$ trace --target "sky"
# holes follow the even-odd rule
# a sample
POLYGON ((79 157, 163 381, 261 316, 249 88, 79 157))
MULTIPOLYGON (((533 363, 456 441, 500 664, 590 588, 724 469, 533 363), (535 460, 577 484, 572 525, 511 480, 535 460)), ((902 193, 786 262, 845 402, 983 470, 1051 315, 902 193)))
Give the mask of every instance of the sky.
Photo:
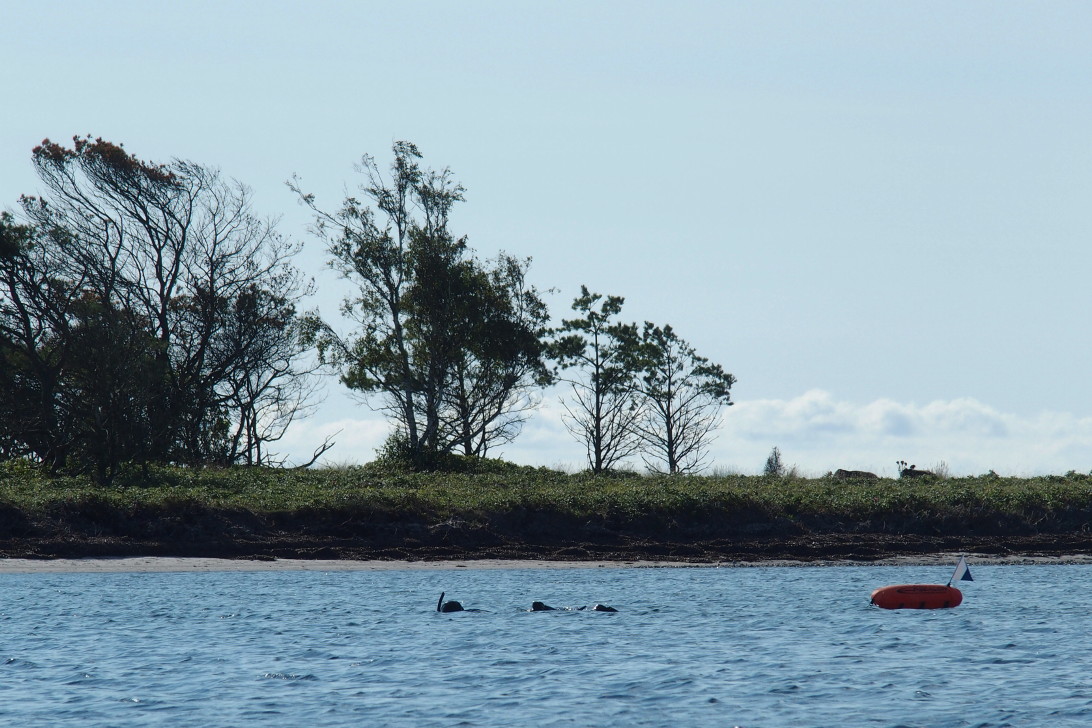
MULTIPOLYGON (((213 167, 253 188, 255 210, 305 247, 295 263, 316 281, 317 294, 306 303, 333 321, 352 285, 329 269, 324 245, 308 233, 309 215, 284 183, 294 176, 330 210, 361 181, 353 166, 367 153, 386 165, 394 140, 414 141, 432 168, 448 167, 468 191, 451 222, 482 258, 504 252, 532 259, 530 277, 560 320, 581 287, 625 297, 624 320, 665 324, 739 380, 709 453, 716 472, 760 472, 772 447, 805 475, 846 467, 894 476, 898 459, 960 475, 1088 472, 1092 467, 1092 342, 1087 332, 1092 264, 1092 5, 1082 2, 487 2, 69 2, 43 1, 0 6, 0 209, 15 209, 19 195, 39 192, 29 153, 44 138, 105 137, 146 161, 184 159, 213 167)), ((367 462, 386 438, 388 423, 330 376, 315 414, 295 424, 277 449, 294 461, 303 461, 326 434, 339 433, 327 464, 367 462)), ((524 464, 580 469, 586 454, 561 423, 558 392, 550 391, 516 442, 493 454, 524 464)))

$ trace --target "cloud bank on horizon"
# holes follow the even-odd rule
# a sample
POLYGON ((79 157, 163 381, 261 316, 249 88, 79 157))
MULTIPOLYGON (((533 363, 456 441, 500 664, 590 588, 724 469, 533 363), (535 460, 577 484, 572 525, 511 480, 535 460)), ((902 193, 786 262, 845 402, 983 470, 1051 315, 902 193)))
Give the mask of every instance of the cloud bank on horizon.
MULTIPOLYGON (((813 389, 791 399, 762 399, 740 402, 724 410, 722 424, 710 449, 711 463, 706 472, 760 473, 771 449, 778 446, 787 465, 795 465, 803 475, 818 476, 838 468, 868 470, 890 478, 897 475, 895 460, 907 460, 926 470, 944 464, 952 475, 980 475, 992 470, 1002 475, 1027 476, 1081 470, 1087 452, 1092 449, 1092 418, 1061 412, 1043 412, 1030 416, 1003 412, 969 397, 918 404, 879 399, 862 404, 840 399, 829 391, 813 389)), ((361 464, 374 459, 390 428, 385 420, 361 406, 359 414, 328 421, 300 421, 276 448, 296 461, 303 461, 328 436, 338 442, 323 461, 327 465, 361 464)), ((557 399, 546 398, 515 442, 493 455, 519 464, 577 470, 586 467, 581 447, 565 429, 557 399)))

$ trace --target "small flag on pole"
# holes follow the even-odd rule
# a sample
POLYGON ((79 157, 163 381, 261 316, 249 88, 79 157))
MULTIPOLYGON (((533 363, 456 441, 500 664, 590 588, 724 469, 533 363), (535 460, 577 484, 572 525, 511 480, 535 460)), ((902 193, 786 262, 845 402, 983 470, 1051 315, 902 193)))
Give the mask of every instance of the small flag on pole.
POLYGON ((949 581, 949 585, 954 581, 973 581, 965 557, 961 556, 959 561, 951 578, 949 581))

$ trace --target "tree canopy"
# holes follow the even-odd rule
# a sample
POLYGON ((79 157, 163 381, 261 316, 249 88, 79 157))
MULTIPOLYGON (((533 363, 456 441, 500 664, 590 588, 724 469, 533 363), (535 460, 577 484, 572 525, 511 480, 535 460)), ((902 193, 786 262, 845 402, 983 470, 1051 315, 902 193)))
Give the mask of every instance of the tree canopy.
POLYGON ((268 462, 260 444, 277 438, 298 407, 283 407, 276 418, 264 411, 274 381, 302 394, 301 343, 296 305, 307 286, 290 261, 298 248, 279 235, 273 222, 254 215, 249 189, 200 164, 178 160, 165 164, 145 162, 108 140, 76 137, 70 147, 46 140, 32 151, 33 165, 46 191, 39 197, 21 197, 22 222, 5 215, 0 228, 0 351, 5 361, 0 407, 9 415, 0 426, 0 445, 10 454, 30 456, 54 469, 81 470, 90 464, 99 480, 109 480, 124 462, 268 462))
POLYGON ((550 352, 562 371, 561 380, 569 385, 569 394, 562 402, 569 432, 586 446, 589 469, 597 473, 610 470, 631 456, 640 455, 649 469, 673 474, 697 472, 705 466, 708 445, 719 422, 719 408, 731 404, 730 390, 736 378, 697 354, 691 346, 677 336, 671 326, 660 327, 646 321, 642 331, 636 324, 619 321, 624 297, 601 295, 581 286, 581 295, 574 299, 572 309, 583 316, 565 320, 553 333, 550 352))
POLYGON ((671 326, 660 327, 646 321, 642 335, 642 359, 639 388, 644 405, 637 429, 642 442, 645 463, 651 470, 661 470, 671 474, 698 472, 706 466, 708 445, 720 421, 719 415, 721 407, 731 405, 730 390, 736 379, 719 365, 699 356, 691 346, 677 336, 671 326))
POLYGON ((537 291, 525 281, 530 262, 500 253, 494 261, 484 262, 475 257, 465 237, 457 237, 448 229, 452 205, 463 200, 463 187, 453 179, 450 171, 422 168, 418 147, 402 140, 394 144, 389 180, 385 179, 374 157, 365 156, 358 170, 365 176, 357 197, 347 197, 338 211, 326 211, 294 181, 289 185, 315 213, 314 233, 326 241, 334 267, 356 287, 353 296, 345 300, 341 310, 360 327, 343 335, 316 315, 311 318, 311 337, 323 361, 338 368, 343 383, 389 414, 396 424, 395 439, 413 465, 428 466, 439 456, 456 450, 483 456, 491 446, 511 440, 518 432, 525 412, 536 403, 535 388, 549 379, 541 338, 549 315, 537 291))
POLYGON ((551 346, 552 355, 562 369, 561 380, 569 386, 569 395, 561 401, 566 414, 565 421, 570 433, 585 444, 589 468, 596 473, 607 471, 638 451, 641 442, 637 428, 641 402, 638 396, 638 380, 641 364, 641 349, 637 326, 617 321, 625 298, 591 292, 586 286, 581 286, 581 295, 573 300, 572 309, 583 316, 564 320, 555 331, 551 346))
MULTIPOLYGON (((333 370, 347 388, 387 416, 394 427, 382 452, 416 468, 444 467, 455 454, 480 458, 513 441, 549 386, 560 382, 564 425, 586 448, 588 468, 600 474, 639 457, 652 472, 691 473, 701 470, 736 378, 698 354, 669 327, 621 321, 624 298, 580 288, 569 317, 553 328, 542 294, 528 281, 531 260, 502 253, 480 258, 465 236, 453 232, 452 214, 466 194, 450 170, 424 167, 419 149, 409 141, 395 141, 387 168, 366 154, 358 167, 362 183, 334 209, 326 209, 294 179, 289 186, 313 215, 312 233, 326 243, 331 265, 352 287, 341 306, 349 331, 299 307, 312 288, 292 262, 302 246, 281 236, 275 220, 256 215, 249 188, 204 165, 176 159, 163 163, 140 159, 117 144, 87 135, 67 145, 45 140, 31 152, 42 194, 20 197, 16 213, 0 212, 0 459, 24 458, 56 473, 89 473, 105 484, 131 463, 284 465, 271 448, 295 420, 313 411, 318 369, 333 370)), ((316 450, 311 463, 331 446, 328 440, 316 450)))

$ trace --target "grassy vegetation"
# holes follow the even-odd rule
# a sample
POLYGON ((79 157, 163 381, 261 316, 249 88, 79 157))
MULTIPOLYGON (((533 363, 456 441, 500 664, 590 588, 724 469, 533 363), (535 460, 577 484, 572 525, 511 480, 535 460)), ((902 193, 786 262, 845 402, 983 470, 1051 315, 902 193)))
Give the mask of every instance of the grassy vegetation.
POLYGON ((379 520, 437 523, 454 519, 480 525, 544 514, 572 522, 594 521, 615 528, 642 526, 659 530, 790 522, 803 530, 929 532, 954 528, 1035 532, 1087 530, 1092 522, 1092 476, 1074 473, 1024 479, 991 475, 926 481, 837 482, 828 477, 808 479, 734 475, 713 477, 593 476, 487 462, 463 473, 399 473, 378 465, 297 471, 252 468, 212 469, 156 468, 145 477, 134 472, 106 489, 81 478, 50 478, 22 464, 0 464, 0 510, 33 519, 109 511, 135 519, 150 514, 201 512, 243 512, 257 515, 290 514, 299 520, 332 512, 379 520))

